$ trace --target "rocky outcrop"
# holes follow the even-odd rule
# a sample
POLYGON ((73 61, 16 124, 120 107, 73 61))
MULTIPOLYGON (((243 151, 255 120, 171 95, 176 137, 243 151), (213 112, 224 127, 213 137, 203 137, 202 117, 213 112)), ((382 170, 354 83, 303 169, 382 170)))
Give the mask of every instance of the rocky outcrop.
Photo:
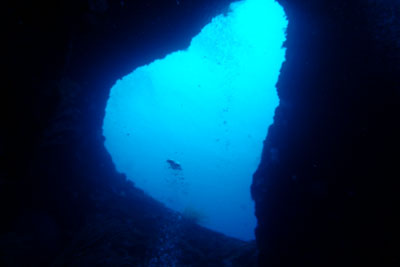
POLYGON ((398 123, 400 96, 400 54, 399 43, 400 7, 398 1, 299 1, 281 0, 288 17, 286 61, 283 65, 277 87, 281 103, 276 111, 274 124, 270 128, 264 147, 262 161, 254 176, 252 194, 256 202, 256 214, 258 219, 257 240, 260 251, 260 262, 262 266, 363 266, 370 264, 377 266, 394 266, 400 262, 396 249, 398 241, 396 212, 399 202, 398 158, 400 129, 398 123))

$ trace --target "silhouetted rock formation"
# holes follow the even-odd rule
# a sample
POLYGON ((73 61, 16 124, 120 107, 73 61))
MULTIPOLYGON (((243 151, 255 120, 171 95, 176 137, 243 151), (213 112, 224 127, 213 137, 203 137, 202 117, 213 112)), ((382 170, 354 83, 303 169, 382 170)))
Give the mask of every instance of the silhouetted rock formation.
POLYGON ((399 264, 398 243, 398 229, 399 221, 396 214, 399 209, 398 157, 400 130, 399 123, 400 93, 400 1, 307 1, 281 0, 289 20, 287 32, 287 60, 283 66, 277 87, 281 102, 276 112, 275 122, 270 128, 263 152, 262 162, 254 176, 252 191, 256 204, 256 213, 259 225, 256 232, 262 266, 392 266, 399 264))

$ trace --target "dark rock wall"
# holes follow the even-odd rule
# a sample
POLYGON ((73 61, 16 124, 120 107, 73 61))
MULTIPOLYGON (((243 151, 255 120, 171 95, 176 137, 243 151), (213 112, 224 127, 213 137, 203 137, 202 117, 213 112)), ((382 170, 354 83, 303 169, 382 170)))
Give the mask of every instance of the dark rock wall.
POLYGON ((274 124, 270 127, 263 151, 262 161, 254 176, 252 194, 256 202, 256 214, 258 219, 257 240, 260 251, 260 262, 262 266, 365 266, 369 264, 376 266, 395 266, 399 265, 398 242, 399 180, 400 92, 400 1, 308 1, 280 0, 286 11, 289 21, 287 32, 287 54, 277 86, 281 102, 276 111, 274 124))

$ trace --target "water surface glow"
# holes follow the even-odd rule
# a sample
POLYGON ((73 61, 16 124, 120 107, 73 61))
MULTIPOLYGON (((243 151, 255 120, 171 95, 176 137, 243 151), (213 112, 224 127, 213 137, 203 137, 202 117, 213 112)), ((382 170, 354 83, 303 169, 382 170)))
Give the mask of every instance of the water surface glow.
POLYGON ((281 45, 285 41, 284 28, 288 25, 282 7, 272 0, 246 0, 231 4, 229 14, 217 16, 194 37, 186 50, 172 53, 164 58, 138 68, 128 75, 117 81, 111 90, 103 126, 103 133, 106 139, 105 144, 118 170, 123 173, 144 191, 167 206, 197 221, 204 226, 231 236, 246 240, 254 239, 254 229, 256 225, 253 202, 250 195, 252 176, 259 163, 262 147, 268 128, 273 121, 273 113, 279 102, 275 87, 285 52, 281 45))

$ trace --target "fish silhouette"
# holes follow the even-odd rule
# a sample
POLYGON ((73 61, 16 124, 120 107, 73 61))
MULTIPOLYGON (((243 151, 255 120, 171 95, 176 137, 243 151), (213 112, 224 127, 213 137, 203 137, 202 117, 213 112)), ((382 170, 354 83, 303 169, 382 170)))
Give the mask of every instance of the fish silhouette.
POLYGON ((171 159, 167 159, 166 161, 169 165, 171 169, 176 170, 182 170, 182 169, 181 165, 177 162, 171 159))

